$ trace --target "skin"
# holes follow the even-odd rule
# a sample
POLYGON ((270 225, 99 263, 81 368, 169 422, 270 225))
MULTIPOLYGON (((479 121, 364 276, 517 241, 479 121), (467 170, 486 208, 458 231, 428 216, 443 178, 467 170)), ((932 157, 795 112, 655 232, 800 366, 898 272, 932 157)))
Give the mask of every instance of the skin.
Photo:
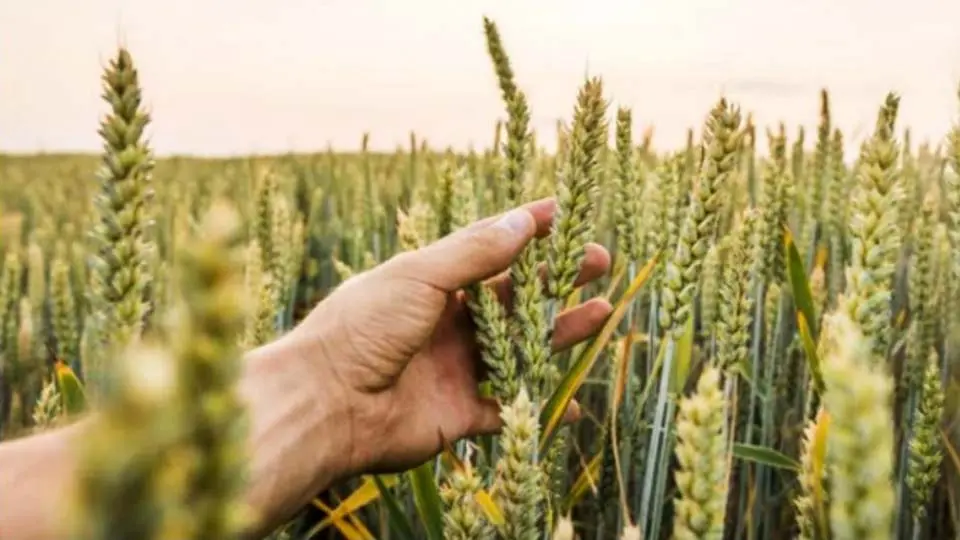
MULTIPOLYGON (((479 280, 488 281, 504 302, 510 299, 510 286, 505 270, 530 240, 548 233, 556 205, 548 198, 482 221, 418 250, 401 254, 374 269, 351 278, 320 303, 297 327, 270 344, 247 353, 238 392, 245 399, 251 419, 249 442, 251 472, 246 501, 257 516, 248 536, 257 539, 287 520, 318 493, 338 481, 361 473, 399 471, 421 464, 442 450, 442 442, 500 430, 499 405, 478 395, 482 367, 461 288, 479 280)), ((72 442, 87 431, 90 418, 42 434, 0 444, 0 534, 4 538, 33 539, 59 538, 76 465, 72 442)), ((565 349, 595 334, 612 312, 609 302, 594 298, 560 315, 554 333, 554 349, 565 349)), ((581 285, 604 275, 611 258, 601 246, 590 244, 578 280, 581 285)), ((579 414, 575 403, 567 412, 567 421, 575 420, 579 414)))

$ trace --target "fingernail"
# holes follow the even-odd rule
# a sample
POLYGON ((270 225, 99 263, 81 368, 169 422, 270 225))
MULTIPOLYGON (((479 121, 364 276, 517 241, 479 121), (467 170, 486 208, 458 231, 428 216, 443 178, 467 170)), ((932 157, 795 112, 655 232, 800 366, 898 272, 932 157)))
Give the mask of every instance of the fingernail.
POLYGON ((510 211, 498 220, 493 226, 506 229, 519 235, 525 235, 529 232, 531 218, 528 211, 521 209, 515 209, 510 211))

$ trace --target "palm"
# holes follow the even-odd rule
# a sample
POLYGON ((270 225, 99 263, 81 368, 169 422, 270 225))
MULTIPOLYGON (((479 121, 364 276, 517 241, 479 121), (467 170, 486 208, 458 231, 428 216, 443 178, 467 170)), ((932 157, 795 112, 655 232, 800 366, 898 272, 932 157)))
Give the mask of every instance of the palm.
POLYGON ((394 387, 378 396, 384 414, 389 410, 406 418, 419 419, 414 422, 402 422, 405 427, 397 432, 396 447, 405 450, 395 465, 402 467, 426 459, 441 449, 444 440, 452 442, 479 428, 476 424, 483 413, 478 388, 478 370, 480 353, 476 346, 469 317, 462 300, 450 297, 442 308, 440 321, 430 334, 420 341, 423 345, 399 374, 394 387))
POLYGON ((367 297, 382 300, 364 310, 352 309, 342 323, 344 336, 350 336, 352 355, 336 360, 339 375, 348 390, 366 403, 363 415, 366 426, 359 429, 374 428, 387 435, 392 456, 381 465, 386 469, 401 468, 423 461, 440 450, 444 440, 453 441, 473 430, 483 402, 479 399, 477 370, 479 355, 473 336, 472 327, 462 296, 447 294, 422 283, 409 281, 377 280, 375 272, 350 287, 368 291, 367 297))

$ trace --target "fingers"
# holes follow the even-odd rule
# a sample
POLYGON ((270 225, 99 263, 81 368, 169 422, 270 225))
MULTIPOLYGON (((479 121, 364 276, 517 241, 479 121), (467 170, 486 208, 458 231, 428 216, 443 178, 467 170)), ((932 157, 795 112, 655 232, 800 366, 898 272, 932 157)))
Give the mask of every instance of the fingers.
MULTIPOLYGON (((611 258, 609 252, 601 245, 594 243, 588 243, 585 247, 585 256, 580 268, 580 272, 574 286, 578 287, 602 277, 608 272, 611 264, 611 258)), ((509 304, 513 297, 514 292, 509 272, 504 272, 491 280, 490 283, 502 303, 509 304)), ((547 269, 545 264, 540 264, 539 273, 545 281, 547 269)))
MULTIPOLYGON (((560 352, 564 351, 596 334, 606 322, 613 309, 609 302, 602 298, 594 298, 558 315, 555 324, 551 343, 553 352, 560 352)), ((488 368, 481 359, 478 351, 475 364, 476 368, 475 375, 479 380, 487 379, 488 368)))
POLYGON ((486 219, 441 239, 423 248, 402 254, 390 260, 382 267, 383 271, 423 282, 445 292, 452 292, 474 282, 483 280, 506 269, 534 237, 548 232, 556 203, 551 199, 545 199, 512 210, 504 214, 486 219))
MULTIPOLYGON (((566 349, 594 335, 603 325, 612 311, 612 307, 605 299, 595 298, 563 313, 557 317, 553 339, 553 348, 558 351, 566 349)), ((482 399, 471 426, 472 434, 489 434, 496 433, 502 428, 502 421, 500 417, 500 407, 494 399, 482 399)), ((581 413, 579 406, 576 401, 571 401, 565 413, 563 422, 567 423, 579 420, 581 413)))
MULTIPOLYGON (((500 432, 503 426, 503 422, 500 416, 501 408, 495 399, 487 398, 481 398, 480 402, 470 426, 468 436, 496 434, 500 432)), ((582 415, 580 407, 576 400, 571 400, 565 412, 562 422, 566 424, 572 423, 578 421, 582 415)))
POLYGON ((613 309, 611 305, 605 298, 594 298, 558 315, 554 328, 552 345, 555 351, 563 351, 582 341, 586 340, 598 332, 608 318, 613 309))

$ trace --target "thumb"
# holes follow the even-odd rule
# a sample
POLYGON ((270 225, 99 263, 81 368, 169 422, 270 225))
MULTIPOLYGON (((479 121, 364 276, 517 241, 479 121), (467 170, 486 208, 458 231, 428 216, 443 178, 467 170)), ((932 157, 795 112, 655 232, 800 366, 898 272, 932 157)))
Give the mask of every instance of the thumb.
POLYGON ((394 259, 391 270, 429 284, 446 292, 453 292, 472 283, 491 277, 507 268, 536 234, 536 223, 533 215, 526 208, 517 208, 506 213, 496 220, 467 227, 418 250, 402 254, 394 259))

